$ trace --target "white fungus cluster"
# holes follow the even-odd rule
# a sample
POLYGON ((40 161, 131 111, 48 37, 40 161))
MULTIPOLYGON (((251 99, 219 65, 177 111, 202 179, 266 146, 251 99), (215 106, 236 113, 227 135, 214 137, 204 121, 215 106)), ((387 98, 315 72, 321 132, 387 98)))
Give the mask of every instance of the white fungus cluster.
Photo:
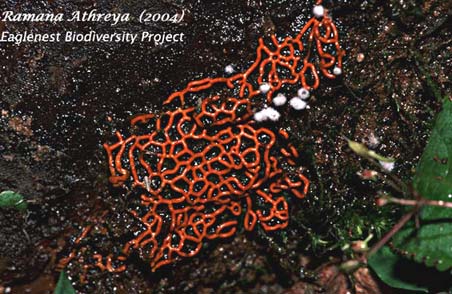
MULTIPOLYGON (((267 120, 274 121, 278 121, 281 116, 279 112, 273 108, 272 107, 268 107, 266 106, 265 108, 259 111, 254 114, 254 119, 258 122, 269 121, 267 120)), ((287 100, 287 99, 284 95, 280 94, 277 95, 277 96, 273 98, 273 102, 275 106, 281 106, 285 104, 287 100)), ((264 94, 268 93, 271 89, 271 85, 267 83, 263 83, 259 85, 259 89, 260 93, 264 94)))
POLYGON ((272 121, 278 121, 281 115, 280 114, 278 111, 271 107, 267 107, 259 111, 254 114, 254 118, 257 122, 261 122, 269 120, 272 121))
POLYGON ((316 18, 320 18, 324 16, 325 10, 323 6, 321 5, 315 5, 313 8, 313 13, 316 18))
POLYGON ((342 74, 342 70, 341 68, 336 66, 335 68, 334 66, 333 73, 333 74, 337 76, 342 74))
POLYGON ((389 172, 390 172, 394 169, 395 165, 395 162, 389 162, 379 161, 380 164, 383 169, 389 172))
POLYGON ((297 92, 297 96, 292 98, 289 102, 289 104, 293 109, 298 110, 302 110, 308 108, 308 105, 306 101, 305 100, 309 98, 310 94, 308 90, 305 88, 300 88, 297 92))
POLYGON ((224 70, 226 74, 231 74, 235 72, 234 67, 231 65, 227 65, 224 70))
POLYGON ((308 99, 310 95, 310 94, 308 90, 304 88, 300 88, 297 92, 298 97, 304 100, 308 99))
POLYGON ((262 94, 265 94, 270 91, 271 87, 268 83, 262 83, 261 85, 260 83, 259 89, 262 94))
MULTIPOLYGON (((305 100, 310 97, 310 92, 305 88, 300 88, 297 92, 297 96, 290 99, 289 104, 293 109, 298 110, 302 110, 310 107, 305 100)), ((270 121, 277 121, 280 119, 281 115, 277 110, 271 107, 266 107, 259 111, 255 112, 254 118, 257 122, 270 121)), ((281 93, 278 93, 272 100, 273 104, 277 107, 284 106, 287 102, 287 97, 281 93)), ((268 92, 271 88, 269 84, 265 83, 262 83, 259 88, 260 92, 264 94, 268 92)))
POLYGON ((293 97, 289 102, 290 106, 296 110, 302 110, 306 108, 307 107, 307 103, 305 101, 298 97, 293 97))
POLYGON ((272 101, 275 106, 280 107, 278 106, 283 106, 287 101, 287 100, 286 96, 280 93, 278 94, 276 94, 278 95, 274 97, 272 101))

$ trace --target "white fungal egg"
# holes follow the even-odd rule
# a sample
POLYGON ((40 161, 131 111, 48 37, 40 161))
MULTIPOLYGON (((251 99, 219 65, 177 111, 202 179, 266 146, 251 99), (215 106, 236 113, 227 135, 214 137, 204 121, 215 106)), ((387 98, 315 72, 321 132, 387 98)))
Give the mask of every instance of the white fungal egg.
POLYGON ((275 121, 279 120, 280 116, 281 116, 279 112, 273 108, 271 107, 265 109, 265 113, 267 118, 273 121, 275 121))
POLYGON ((304 100, 308 98, 309 98, 310 94, 308 90, 305 88, 300 88, 297 93, 299 98, 303 99, 304 100))
POLYGON ((389 162, 379 161, 380 164, 383 169, 389 172, 390 172, 394 169, 395 165, 395 162, 389 162))
POLYGON ((275 97, 274 97, 272 101, 275 106, 280 106, 284 105, 287 101, 286 95, 285 97, 284 95, 280 93, 275 97))
POLYGON ((315 5, 313 9, 313 13, 316 18, 320 18, 324 16, 325 10, 323 6, 321 5, 315 5))
POLYGON ((267 119, 266 114, 265 116, 264 110, 260 110, 262 111, 259 111, 254 114, 254 118, 257 122, 261 122, 267 119))
POLYGON ((307 103, 300 98, 298 97, 293 97, 289 102, 290 106, 296 110, 301 110, 306 108, 307 107, 307 103))
POLYGON ((262 94, 266 94, 271 88, 271 86, 267 83, 262 83, 259 87, 259 89, 262 94))
POLYGON ((341 75, 342 73, 342 69, 339 67, 334 67, 333 72, 333 74, 337 76, 337 75, 341 75))
POLYGON ((279 120, 280 116, 281 116, 279 112, 273 108, 271 107, 267 107, 259 111, 254 114, 254 119, 258 122, 262 122, 268 120, 276 121, 279 120))
POLYGON ((231 74, 235 72, 235 71, 232 65, 227 65, 224 70, 225 70, 226 75, 227 74, 231 74))

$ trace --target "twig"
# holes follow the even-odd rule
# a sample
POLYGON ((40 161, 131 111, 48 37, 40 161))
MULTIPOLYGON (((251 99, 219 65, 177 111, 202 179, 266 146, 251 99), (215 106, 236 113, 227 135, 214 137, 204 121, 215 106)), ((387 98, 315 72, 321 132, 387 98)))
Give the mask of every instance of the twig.
POLYGON ((420 206, 418 207, 427 206, 434 206, 439 207, 452 208, 452 202, 450 202, 439 200, 431 200, 423 198, 418 199, 420 200, 406 199, 402 199, 393 197, 389 197, 387 198, 388 202, 395 203, 407 206, 420 206))
MULTIPOLYGON (((452 202, 448 202, 440 200, 431 200, 420 197, 418 200, 408 199, 403 199, 392 197, 385 196, 383 199, 390 203, 395 203, 406 206, 414 206, 414 209, 413 209, 402 217, 396 225, 381 239, 371 248, 367 254, 367 258, 368 257, 373 254, 377 251, 391 239, 391 237, 395 234, 410 220, 413 215, 417 214, 420 208, 424 206, 432 206, 448 208, 452 208, 452 202)), ((415 219, 418 226, 419 219, 415 219)))
POLYGON ((379 250, 383 246, 415 215, 415 224, 416 228, 420 228, 420 224, 418 212, 423 206, 430 206, 448 208, 452 208, 452 202, 449 202, 441 200, 432 200, 424 198, 414 189, 412 185, 407 184, 388 170, 385 170, 380 164, 382 160, 379 158, 387 159, 371 151, 362 144, 350 140, 345 138, 348 142, 349 146, 355 153, 368 160, 373 165, 380 168, 381 173, 373 171, 374 173, 395 190, 407 198, 398 198, 386 195, 383 196, 377 199, 377 205, 382 206, 388 203, 394 203, 406 206, 413 206, 414 208, 406 214, 375 244, 372 247, 363 257, 367 258, 379 250))
POLYGON ((416 207, 406 214, 400 219, 396 225, 394 225, 392 229, 387 233, 375 244, 372 247, 368 252, 366 256, 367 258, 376 252, 390 240, 394 234, 395 234, 405 225, 418 210, 420 206, 416 206, 416 207))
POLYGON ((404 194, 404 193, 401 187, 394 182, 393 180, 386 177, 382 174, 378 172, 375 174, 381 179, 384 181, 393 188, 393 189, 402 194, 404 194))

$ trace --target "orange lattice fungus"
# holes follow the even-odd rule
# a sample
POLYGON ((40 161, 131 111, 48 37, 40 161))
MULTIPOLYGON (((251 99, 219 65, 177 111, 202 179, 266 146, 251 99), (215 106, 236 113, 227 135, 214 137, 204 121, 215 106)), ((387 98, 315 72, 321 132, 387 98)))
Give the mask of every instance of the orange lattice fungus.
MULTIPOLYGON (((298 85, 307 90, 313 90, 318 88, 320 84, 319 73, 331 80, 342 73, 342 61, 345 51, 341 48, 337 29, 326 10, 322 10, 325 16, 318 18, 313 16, 295 37, 287 37, 279 41, 276 36, 272 34, 270 44, 266 45, 263 38, 259 39, 259 44, 257 50, 257 56, 253 64, 246 70, 231 77, 208 78, 201 80, 190 82, 185 89, 174 93, 166 100, 165 104, 176 101, 183 106, 187 98, 185 94, 198 92, 212 87, 219 83, 224 83, 226 87, 237 89, 236 96, 240 98, 252 99, 256 96, 264 95, 270 104, 275 93, 285 85, 298 85), (262 85, 269 88, 262 91, 262 85)), ((317 0, 317 7, 322 2, 317 0)))
POLYGON ((276 133, 251 121, 251 104, 248 99, 214 96, 205 98, 199 107, 178 108, 164 113, 157 118, 148 115, 138 116, 131 123, 145 123, 155 130, 148 134, 125 137, 118 133, 118 142, 112 145, 105 145, 108 155, 111 174, 110 181, 115 185, 129 184, 131 188, 143 191, 138 209, 130 209, 129 213, 143 224, 143 230, 123 246, 121 254, 125 258, 134 250, 139 250, 141 255, 148 259, 153 270, 172 262, 178 257, 187 257, 197 254, 206 240, 229 237, 235 233, 239 224, 238 217, 243 215, 243 225, 246 230, 253 230, 258 222, 267 232, 283 228, 288 224, 288 206, 283 194, 284 190, 302 199, 306 194, 309 182, 301 173, 289 174, 284 172, 279 163, 281 155, 294 165, 298 153, 293 146, 280 150, 276 149, 276 141, 286 140, 286 132, 276 133))
MULTIPOLYGON (((190 82, 186 88, 171 95, 164 103, 165 111, 159 114, 137 115, 131 122, 135 134, 126 137, 117 131, 117 141, 112 144, 105 144, 110 172, 110 182, 115 186, 120 186, 136 192, 133 201, 124 212, 138 223, 129 238, 119 238, 115 246, 116 250, 108 254, 93 254, 93 265, 101 269, 116 272, 125 270, 128 257, 134 254, 147 261, 153 271, 182 257, 189 257, 197 254, 208 240, 231 237, 240 227, 250 231, 259 225, 267 232, 286 228, 289 220, 289 210, 286 197, 292 195, 300 199, 306 196, 310 182, 297 167, 298 150, 290 143, 288 133, 275 125, 265 126, 254 119, 255 101, 261 96, 260 102, 270 102, 278 90, 285 84, 298 85, 309 91, 319 86, 318 71, 330 79, 341 69, 344 52, 339 45, 337 29, 325 11, 323 17, 311 19, 295 38, 288 37, 280 41, 273 35, 269 47, 260 39, 256 60, 246 71, 227 78, 211 78, 190 82), (261 85, 265 83, 269 86, 264 92, 261 85)), ((74 243, 79 244, 92 227, 87 227, 74 243)), ((77 255, 74 250, 64 263, 77 255)))

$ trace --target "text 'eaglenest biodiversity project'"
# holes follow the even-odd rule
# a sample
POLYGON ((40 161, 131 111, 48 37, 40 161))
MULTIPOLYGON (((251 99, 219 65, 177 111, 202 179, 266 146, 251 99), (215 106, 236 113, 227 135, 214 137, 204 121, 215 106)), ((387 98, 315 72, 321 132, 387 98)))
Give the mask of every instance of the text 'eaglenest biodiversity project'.
MULTIPOLYGON (((27 31, 13 32, 6 30, 0 33, 0 43, 12 43, 18 45, 25 43, 52 42, 99 42, 122 43, 133 44, 137 42, 148 42, 160 45, 167 43, 175 43, 184 42, 185 34, 181 32, 174 33, 164 32, 155 32, 145 31, 134 33, 115 30, 114 32, 104 32, 100 33, 93 30, 83 33, 74 31, 42 32, 27 31)), ((184 12, 172 14, 170 13, 151 13, 143 10, 140 15, 135 16, 128 13, 98 13, 96 9, 88 12, 76 11, 67 16, 62 13, 16 13, 12 11, 4 11, 1 15, 1 20, 6 23, 15 22, 46 22, 55 24, 59 22, 99 22, 110 23, 112 27, 124 22, 135 21, 142 23, 170 22, 175 24, 179 23, 183 20, 184 12)))

